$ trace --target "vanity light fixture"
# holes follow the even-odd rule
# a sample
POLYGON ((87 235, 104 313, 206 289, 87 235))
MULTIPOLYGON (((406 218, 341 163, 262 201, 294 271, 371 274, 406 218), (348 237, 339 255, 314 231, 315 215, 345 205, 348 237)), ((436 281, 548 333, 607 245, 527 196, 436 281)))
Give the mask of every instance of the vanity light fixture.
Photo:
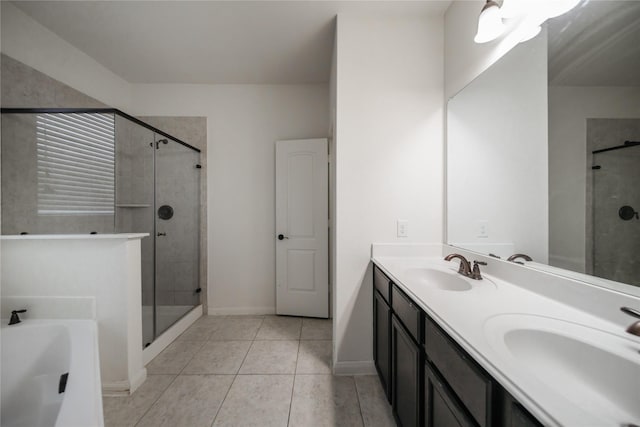
POLYGON ((479 16, 477 33, 473 40, 477 43, 485 43, 493 40, 500 36, 505 31, 506 27, 502 21, 502 15, 498 3, 493 0, 487 0, 479 16))
POLYGON ((532 39, 540 33, 542 24, 548 19, 559 16, 573 9, 582 0, 502 0, 501 7, 495 0, 487 0, 481 12, 478 22, 478 32, 474 39, 475 43, 484 43, 495 39, 507 30, 518 40, 522 42, 532 39))

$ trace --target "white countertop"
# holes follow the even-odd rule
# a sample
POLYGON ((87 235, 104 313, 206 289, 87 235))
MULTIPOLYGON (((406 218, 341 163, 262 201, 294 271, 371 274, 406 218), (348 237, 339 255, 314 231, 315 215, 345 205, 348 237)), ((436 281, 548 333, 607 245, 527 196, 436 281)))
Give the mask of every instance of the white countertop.
POLYGON ((128 240, 137 239, 141 239, 150 235, 147 233, 119 233, 115 234, 50 234, 38 235, 34 234, 20 235, 4 235, 0 236, 0 240, 91 240, 114 239, 124 239, 128 240))
MULTIPOLYGON (((440 257, 387 256, 376 252, 371 260, 382 270, 515 398, 545 425, 560 426, 619 426, 620 422, 615 422, 606 414, 601 415, 586 402, 576 402, 571 389, 560 381, 555 388, 540 380, 533 369, 523 369, 523 363, 514 363, 513 357, 508 357, 500 349, 501 336, 497 332, 495 319, 501 315, 515 314, 514 321, 529 322, 532 329, 543 325, 549 319, 558 319, 561 325, 564 320, 573 334, 580 334, 582 330, 576 324, 587 326, 605 338, 610 336, 618 342, 623 342, 640 362, 640 340, 625 333, 618 325, 547 297, 485 274, 483 281, 473 281, 471 290, 461 292, 440 289, 434 286, 425 286, 407 272, 414 268, 435 268, 456 273, 459 261, 446 262, 440 257)), ((640 386, 639 382, 637 399, 640 405, 640 386)), ((624 421, 639 423, 640 420, 629 419, 624 421)), ((580 355, 576 354, 576 363, 580 363, 580 355)), ((638 375, 640 371, 630 374, 638 375)), ((582 298, 586 295, 575 295, 582 298)), ((512 318, 504 317, 508 321, 512 318)))

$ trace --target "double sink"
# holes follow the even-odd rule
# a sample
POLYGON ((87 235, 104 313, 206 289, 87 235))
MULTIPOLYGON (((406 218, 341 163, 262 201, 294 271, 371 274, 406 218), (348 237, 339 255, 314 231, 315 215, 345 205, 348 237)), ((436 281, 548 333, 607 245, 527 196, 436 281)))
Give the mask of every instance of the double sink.
POLYGON ((495 375, 510 383, 511 389, 521 396, 527 396, 539 406, 533 413, 542 411, 561 425, 583 425, 640 426, 640 339, 611 329, 611 325, 604 321, 584 322, 572 320, 569 306, 564 320, 554 316, 563 311, 551 310, 552 315, 546 315, 540 296, 520 289, 514 291, 515 286, 493 277, 475 281, 459 274, 453 266, 444 264, 441 260, 434 260, 428 265, 397 264, 389 268, 404 288, 424 303, 423 308, 447 324, 449 330, 460 339, 470 352, 478 355, 495 375), (456 310, 451 307, 453 301, 462 307, 456 310), (451 299, 454 293, 464 298, 451 299), (507 307, 505 301, 515 302, 507 307), (504 293, 513 293, 505 298, 504 293))

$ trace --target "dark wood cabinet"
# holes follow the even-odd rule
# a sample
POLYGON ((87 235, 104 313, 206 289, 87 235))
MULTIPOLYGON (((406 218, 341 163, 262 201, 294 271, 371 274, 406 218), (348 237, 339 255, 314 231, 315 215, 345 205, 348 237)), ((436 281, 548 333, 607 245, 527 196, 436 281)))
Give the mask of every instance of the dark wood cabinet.
POLYGON ((374 266, 374 360, 382 385, 392 405, 395 419, 399 427, 543 427, 540 423, 505 390, 452 338, 406 294, 378 268, 374 266))
POLYGON ((542 427, 544 426, 540 423, 508 393, 504 392, 504 397, 502 401, 503 416, 502 417, 503 421, 502 425, 505 427, 542 427))
POLYGON ((394 284, 393 283, 391 292, 392 298, 392 311, 402 323, 408 331, 418 343, 422 343, 422 311, 407 295, 394 284))
POLYGON ((391 344, 390 340, 391 334, 390 328, 391 316, 391 309, 380 293, 375 289, 374 294, 374 360, 376 368, 388 401, 391 402, 391 385, 390 381, 391 367, 391 356, 390 358, 391 344))
POLYGON ((429 365, 425 364, 424 372, 425 378, 424 409, 425 407, 424 424, 425 427, 477 427, 473 420, 467 413, 464 407, 458 403, 453 393, 439 375, 435 373, 429 365))
POLYGON ((471 415, 479 427, 492 427, 496 425, 493 415, 493 407, 494 381, 483 369, 438 326, 430 318, 425 318, 425 347, 426 357, 442 376, 455 396, 471 415))
POLYGON ((392 373, 391 377, 392 387, 392 403, 393 411, 399 426, 404 427, 410 427, 419 426, 421 422, 421 382, 422 352, 420 346, 400 322, 396 316, 392 314, 391 328, 392 340, 392 373))

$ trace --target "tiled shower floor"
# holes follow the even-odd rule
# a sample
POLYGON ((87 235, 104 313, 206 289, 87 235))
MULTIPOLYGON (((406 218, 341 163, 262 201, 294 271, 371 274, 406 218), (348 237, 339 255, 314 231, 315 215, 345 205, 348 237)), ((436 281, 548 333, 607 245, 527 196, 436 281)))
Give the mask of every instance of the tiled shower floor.
POLYGON ((105 426, 165 426, 169 427, 224 426, 298 426, 305 427, 328 426, 396 426, 377 376, 331 376, 331 360, 332 348, 330 320, 269 316, 204 316, 147 365, 148 379, 131 397, 103 397, 105 426))

